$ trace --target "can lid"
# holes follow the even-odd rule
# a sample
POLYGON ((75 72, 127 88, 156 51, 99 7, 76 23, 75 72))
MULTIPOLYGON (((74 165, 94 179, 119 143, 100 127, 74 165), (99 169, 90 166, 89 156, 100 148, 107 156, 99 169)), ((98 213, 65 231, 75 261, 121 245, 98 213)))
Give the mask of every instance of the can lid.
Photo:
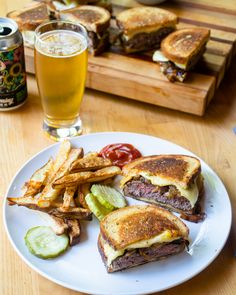
POLYGON ((7 18, 0 17, 0 39, 4 37, 7 37, 14 34, 18 29, 17 23, 14 20, 7 18))

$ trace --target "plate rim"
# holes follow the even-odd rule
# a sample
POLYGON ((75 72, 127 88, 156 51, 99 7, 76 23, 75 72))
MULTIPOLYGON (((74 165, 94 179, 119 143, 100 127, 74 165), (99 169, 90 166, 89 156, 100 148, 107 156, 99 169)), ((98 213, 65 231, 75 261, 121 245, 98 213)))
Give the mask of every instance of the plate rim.
MULTIPOLYGON (((75 142, 81 138, 84 138, 94 136, 94 137, 102 135, 115 135, 113 134, 122 135, 143 136, 151 138, 154 140, 158 140, 176 147, 181 148, 188 152, 191 155, 195 156, 211 170, 217 178, 217 179, 223 187, 226 193, 230 209, 230 216, 228 216, 229 225, 228 230, 223 241, 217 251, 207 263, 203 265, 198 271, 190 276, 172 284, 168 287, 159 288, 155 288, 146 292, 141 291, 137 293, 125 292, 114 293, 114 294, 127 295, 135 295, 150 294, 154 292, 159 292, 170 289, 190 280, 200 273, 210 265, 218 256, 221 252, 227 241, 232 225, 232 207, 230 198, 227 190, 223 182, 216 172, 201 158, 197 155, 193 153, 188 149, 168 140, 152 135, 132 132, 120 132, 118 131, 114 132, 110 131, 108 132, 97 132, 86 134, 69 139, 72 143, 75 142)), ((9 192, 18 175, 25 167, 29 163, 35 158, 42 153, 61 144, 61 142, 56 142, 44 148, 32 156, 17 170, 15 174, 12 178, 10 183, 4 196, 3 205, 3 222, 5 231, 7 235, 9 241, 13 248, 19 256, 26 264, 26 265, 45 278, 59 285, 75 291, 98 295, 111 294, 107 293, 94 292, 94 290, 90 290, 82 288, 78 289, 76 286, 54 278, 53 276, 49 275, 42 271, 26 258, 20 251, 15 244, 9 232, 6 220, 7 198, 9 192)))

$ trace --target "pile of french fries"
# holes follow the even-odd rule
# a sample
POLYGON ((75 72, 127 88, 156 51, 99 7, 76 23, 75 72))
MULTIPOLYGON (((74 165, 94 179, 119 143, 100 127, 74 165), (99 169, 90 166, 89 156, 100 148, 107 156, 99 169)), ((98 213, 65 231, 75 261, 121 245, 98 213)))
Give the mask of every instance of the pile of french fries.
POLYGON ((58 236, 66 232, 69 237, 71 246, 77 244, 79 240, 81 229, 79 220, 92 220, 92 214, 85 201, 85 196, 89 193, 92 183, 101 182, 108 182, 112 180, 114 176, 118 175, 121 171, 119 167, 113 166, 111 160, 100 158, 96 152, 91 152, 85 155, 84 154, 83 148, 72 148, 71 143, 67 140, 63 141, 55 158, 50 158, 46 164, 35 172, 22 188, 24 194, 20 197, 8 197, 8 201, 9 205, 13 205, 24 206, 30 209, 41 211, 47 213, 53 221, 53 229, 58 236))

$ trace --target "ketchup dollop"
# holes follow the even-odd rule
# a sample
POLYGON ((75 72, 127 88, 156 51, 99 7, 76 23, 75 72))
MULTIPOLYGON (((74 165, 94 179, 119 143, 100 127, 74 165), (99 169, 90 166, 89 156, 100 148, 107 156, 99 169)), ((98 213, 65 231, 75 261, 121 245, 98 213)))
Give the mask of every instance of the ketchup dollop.
POLYGON ((118 166, 122 168, 122 167, 135 159, 140 157, 142 156, 141 154, 133 145, 125 143, 114 143, 116 144, 111 144, 106 146, 99 152, 99 156, 110 159, 112 161, 113 165, 118 166))

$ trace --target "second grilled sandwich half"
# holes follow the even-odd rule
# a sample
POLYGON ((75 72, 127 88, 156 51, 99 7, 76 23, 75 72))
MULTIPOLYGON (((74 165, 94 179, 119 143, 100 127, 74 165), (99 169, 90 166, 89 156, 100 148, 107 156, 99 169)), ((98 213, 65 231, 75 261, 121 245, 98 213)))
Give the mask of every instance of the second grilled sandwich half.
POLYGON ((200 162, 197 158, 185 155, 156 155, 154 156, 142 157, 124 166, 122 170, 123 178, 121 181, 121 186, 125 195, 130 197, 164 207, 170 210, 181 213, 181 217, 182 217, 190 221, 197 222, 203 219, 204 215, 201 211, 200 201, 203 194, 203 178, 201 174, 201 166, 200 162))
POLYGON ((121 37, 121 42, 126 53, 144 51, 160 47, 160 43, 163 38, 167 36, 170 32, 174 31, 177 23, 177 16, 169 11, 163 9, 151 7, 138 7, 134 8, 128 9, 118 14, 116 18, 117 24, 122 33, 120 39, 121 37))
POLYGON ((100 224, 100 232, 98 240, 98 248, 108 272, 113 272, 126 269, 173 255, 177 254, 184 251, 189 242, 188 237, 189 231, 186 225, 177 217, 168 211, 159 207, 150 205, 138 205, 134 206, 130 206, 114 211, 103 218, 100 224))

